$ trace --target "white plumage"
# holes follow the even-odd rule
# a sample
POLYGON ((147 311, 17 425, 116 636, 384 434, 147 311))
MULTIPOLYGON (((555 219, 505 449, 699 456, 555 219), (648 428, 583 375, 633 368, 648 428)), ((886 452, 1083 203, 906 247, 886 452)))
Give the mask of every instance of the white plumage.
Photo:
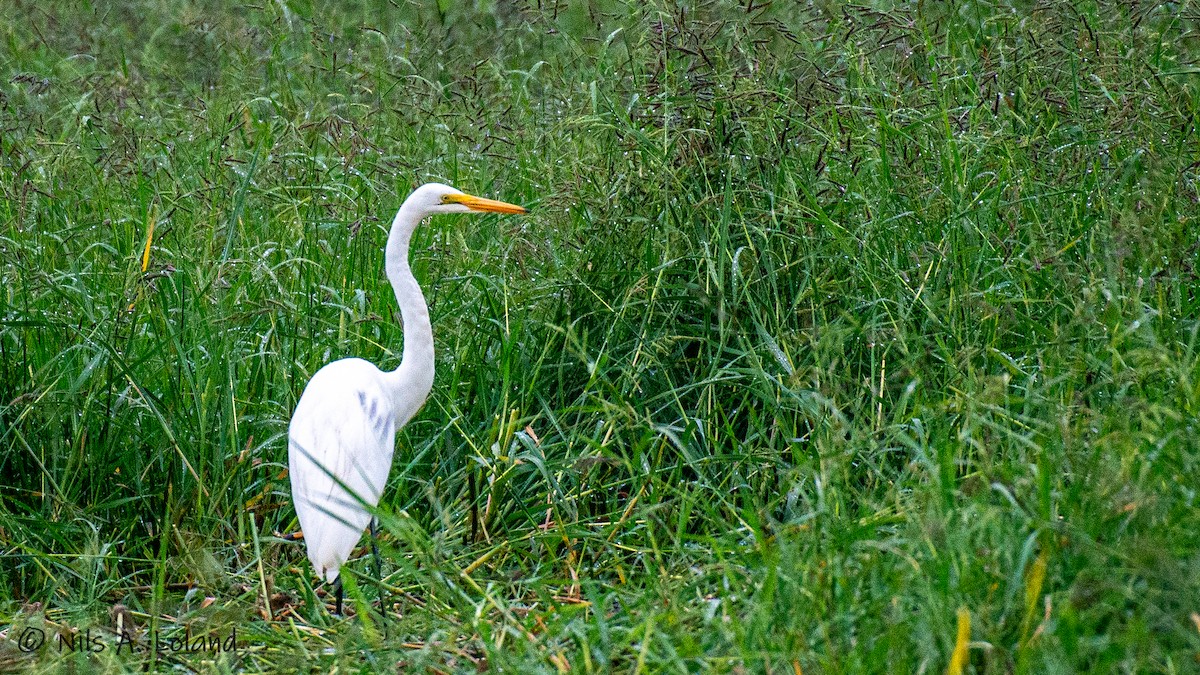
MULTIPOLYGON (((293 500, 306 544, 308 556, 318 574, 329 583, 337 581, 341 570, 372 518, 371 511, 379 502, 390 470, 396 433, 421 408, 431 389, 434 375, 433 338, 426 302, 407 261, 412 233, 423 219, 433 214, 473 212, 524 213, 523 207, 467 195, 449 186, 433 183, 421 186, 406 199, 393 220, 385 251, 385 269, 400 308, 403 323, 404 343, 401 364, 393 371, 382 371, 364 359, 348 358, 325 365, 311 378, 296 407, 289 428, 289 470, 293 500)), ((336 612, 341 610, 341 586, 339 582, 336 612)))

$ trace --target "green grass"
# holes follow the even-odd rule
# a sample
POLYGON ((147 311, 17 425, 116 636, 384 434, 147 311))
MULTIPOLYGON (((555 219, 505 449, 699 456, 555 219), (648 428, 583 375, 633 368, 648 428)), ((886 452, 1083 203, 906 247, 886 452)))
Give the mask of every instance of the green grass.
MULTIPOLYGON (((1200 206, 1200 36, 1195 3, 624 2, 322 3, 282 0, 231 8, 222 3, 150 0, 139 3, 8 2, 0 35, 0 602, 0 668, 262 670, 562 671, 941 672, 950 665, 961 607, 971 615, 967 672, 1196 672, 1200 665, 1200 206), (394 368, 403 335, 381 264, 386 225, 409 189, 429 179, 532 207, 528 217, 437 218, 414 238, 413 262, 433 315, 439 369, 430 402, 402 433, 383 508, 387 629, 365 612, 335 620, 318 604, 302 547, 271 536, 296 528, 286 477, 286 423, 305 382, 325 362, 351 354, 394 368), (25 656, 15 642, 24 629, 108 628, 120 603, 144 632, 239 635, 236 654, 115 653, 47 649, 25 656)), ((379 593, 367 558, 349 564, 350 596, 361 610, 379 593)))

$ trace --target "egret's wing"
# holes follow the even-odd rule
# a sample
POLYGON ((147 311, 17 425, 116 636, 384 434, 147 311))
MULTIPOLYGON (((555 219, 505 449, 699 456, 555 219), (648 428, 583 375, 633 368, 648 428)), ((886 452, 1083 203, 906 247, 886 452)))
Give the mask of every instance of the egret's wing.
POLYGON ((334 368, 345 363, 338 362, 323 369, 310 381, 294 413, 289 431, 289 463, 294 503, 307 544, 309 557, 317 571, 331 582, 352 551, 371 518, 369 509, 377 505, 386 483, 393 455, 395 432, 394 416, 387 410, 382 389, 376 383, 377 379, 359 367, 334 368))

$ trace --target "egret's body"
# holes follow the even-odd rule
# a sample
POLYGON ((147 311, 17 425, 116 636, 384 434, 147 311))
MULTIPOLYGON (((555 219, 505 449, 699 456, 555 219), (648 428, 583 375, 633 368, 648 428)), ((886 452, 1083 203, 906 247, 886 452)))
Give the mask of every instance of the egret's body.
MULTIPOLYGON (((289 428, 289 470, 293 499, 312 565, 324 580, 333 584, 371 519, 371 510, 379 503, 390 470, 396 434, 419 410, 431 390, 434 373, 433 337, 426 303, 407 260, 412 233, 425 217, 439 213, 481 212, 520 213, 525 209, 514 205, 473 197, 441 184, 427 184, 414 191, 400 208, 390 229, 385 255, 385 268, 401 311, 404 336, 403 358, 397 369, 386 372, 359 358, 347 358, 325 365, 309 381, 295 409, 289 428)), ((340 583, 337 609, 340 613, 340 583)))

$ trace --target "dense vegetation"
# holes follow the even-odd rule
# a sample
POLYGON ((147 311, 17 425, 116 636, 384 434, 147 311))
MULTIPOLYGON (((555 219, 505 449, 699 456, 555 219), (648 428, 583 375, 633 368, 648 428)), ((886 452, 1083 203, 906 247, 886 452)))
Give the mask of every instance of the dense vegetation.
POLYGON ((149 0, 127 3, 7 2, 0 31, 0 639, 0 667, 324 671, 333 667, 429 670, 835 672, 1195 672, 1200 651, 1200 342, 1200 15, 1193 3, 1003 2, 637 2, 620 0, 339 3, 275 0, 255 4, 149 0), (388 368, 398 363, 403 331, 381 264, 386 225, 409 189, 430 179, 532 208, 528 217, 436 218, 416 235, 412 261, 431 305, 438 355, 436 387, 424 410, 402 433, 384 506, 384 581, 377 584, 369 558, 352 561, 345 576, 358 612, 331 618, 300 546, 273 536, 296 528, 286 477, 286 423, 305 382, 326 361, 355 354, 388 368), (221 655, 18 648, 20 631, 110 627, 118 615, 156 633, 238 634, 239 650, 221 655), (389 609, 386 626, 367 608, 383 592, 389 609))

